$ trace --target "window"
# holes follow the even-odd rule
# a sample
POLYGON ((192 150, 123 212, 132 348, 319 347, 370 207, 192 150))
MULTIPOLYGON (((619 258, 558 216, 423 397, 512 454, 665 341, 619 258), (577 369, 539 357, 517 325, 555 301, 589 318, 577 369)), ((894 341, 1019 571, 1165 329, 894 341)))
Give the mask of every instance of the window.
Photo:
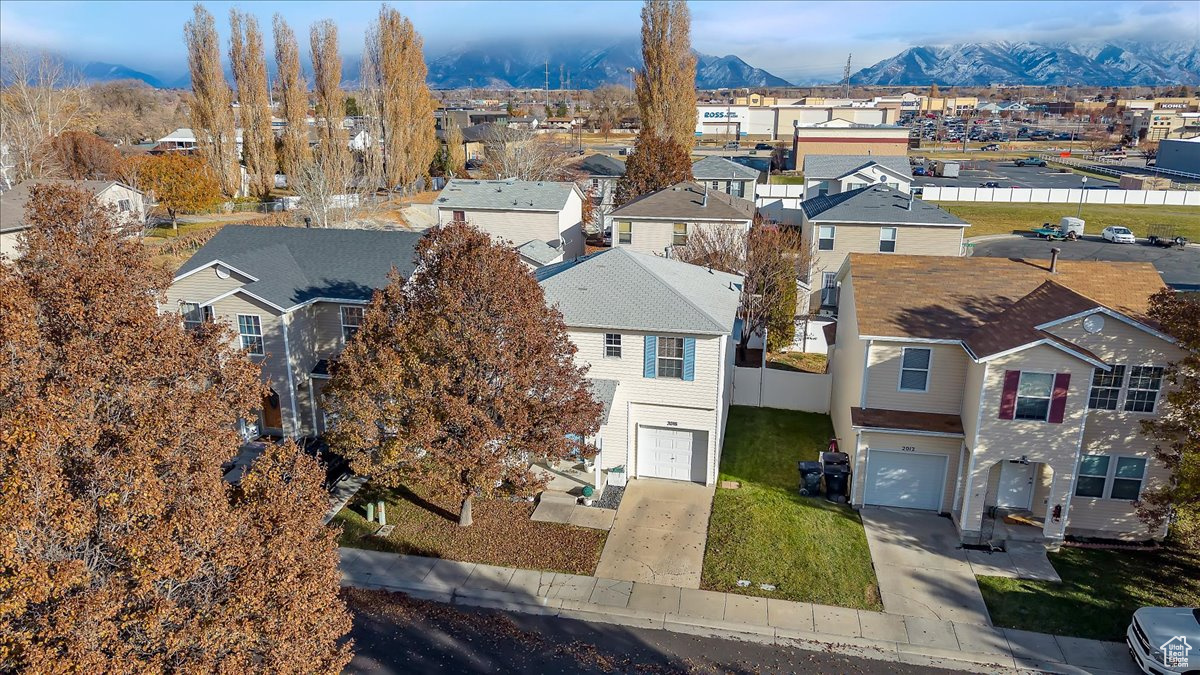
POLYGON ((1046 421, 1048 418, 1055 377, 1048 373, 1033 373, 1021 372, 1018 384, 1014 419, 1046 421))
POLYGON ((591 180, 591 184, 593 189, 599 189, 600 185, 600 180, 597 178, 592 178, 591 180))
POLYGON ((1130 374, 1124 409, 1133 412, 1150 413, 1154 412, 1163 374, 1163 368, 1150 366, 1132 366, 1130 370, 1130 374))
POLYGON ((452 212, 452 221, 460 223, 466 222, 465 212, 460 210, 456 210, 452 212))
POLYGON ((837 292, 837 288, 836 273, 828 272, 824 272, 821 295, 821 302, 822 306, 836 306, 838 301, 837 292))
POLYGON ((686 245, 688 236, 688 227, 687 223, 674 223, 673 228, 673 236, 672 241, 673 245, 678 246, 686 245))
POLYGON ((184 325, 185 329, 190 330, 198 329, 202 324, 213 320, 213 311, 211 306, 201 306, 196 303, 191 303, 185 302, 181 304, 181 313, 183 317, 184 325))
POLYGON ((879 252, 894 252, 896 248, 897 228, 893 227, 880 227, 880 235, 879 252))
POLYGON ((927 392, 931 359, 931 348, 903 348, 902 353, 899 391, 922 392, 927 392))
POLYGON ((818 196, 826 196, 829 192, 829 183, 826 181, 818 184, 818 196))
POLYGON ((617 225, 618 227, 618 243, 623 244, 630 244, 632 237, 632 225, 631 221, 618 221, 617 225))
POLYGON ((720 189, 719 184, 720 186, 720 182, 716 180, 712 180, 714 181, 711 181, 711 189, 714 191, 719 191, 720 189))
POLYGON ((1088 407, 1092 409, 1117 410, 1119 395, 1124 378, 1125 366, 1114 366, 1110 372, 1105 372, 1097 367, 1094 371, 1088 407))
POLYGON ((122 199, 118 201, 118 207, 120 212, 128 212, 132 210, 131 200, 126 199, 122 199))
POLYGON ((818 250, 826 251, 830 251, 834 249, 835 226, 818 226, 818 250))
POLYGON ((618 334, 608 334, 606 333, 604 337, 605 341, 605 357, 617 358, 621 358, 622 335, 618 334))
POLYGON ((348 342, 357 332, 362 324, 364 308, 360 306, 341 306, 340 309, 342 332, 343 343, 348 342))
POLYGON ((657 337, 657 368, 656 375, 660 378, 667 378, 682 379, 683 373, 684 339, 679 337, 657 337))
POLYGON ((237 315, 238 325, 241 347, 246 350, 250 355, 265 355, 260 319, 257 315, 242 315, 237 315))
POLYGON ((1145 458, 1137 457, 1096 455, 1085 455, 1081 458, 1075 494, 1082 497, 1103 498, 1131 501, 1138 499, 1144 481, 1147 462, 1145 458))
POLYGON ((848 190, 855 190, 866 187, 867 183, 857 182, 849 182, 848 185, 848 190))
POLYGON ((735 181, 731 183, 732 189, 732 194, 740 198, 745 196, 745 181, 735 181))

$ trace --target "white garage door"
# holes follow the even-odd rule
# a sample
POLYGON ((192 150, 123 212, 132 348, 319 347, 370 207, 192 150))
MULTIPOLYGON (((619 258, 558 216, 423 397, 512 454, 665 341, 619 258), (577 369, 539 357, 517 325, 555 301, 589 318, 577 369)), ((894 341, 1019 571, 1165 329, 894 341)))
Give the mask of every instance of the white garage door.
POLYGON ((943 455, 879 450, 868 450, 864 503, 870 505, 890 506, 919 509, 935 510, 939 508, 944 486, 947 456, 943 455))
POLYGON ((639 427, 637 451, 638 459, 638 476, 643 477, 651 477, 690 481, 705 482, 705 459, 707 435, 705 432, 670 428, 639 427))

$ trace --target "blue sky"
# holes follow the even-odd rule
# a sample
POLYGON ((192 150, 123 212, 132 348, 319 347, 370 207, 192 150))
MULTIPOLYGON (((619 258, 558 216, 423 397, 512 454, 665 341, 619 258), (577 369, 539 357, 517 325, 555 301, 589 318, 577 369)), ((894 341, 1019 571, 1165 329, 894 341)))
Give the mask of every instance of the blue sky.
MULTIPOLYGON (((914 45, 986 40, 1013 40, 1087 42, 1108 39, 1200 40, 1200 1, 1113 2, 1088 0, 1021 2, 996 0, 984 2, 769 2, 750 0, 692 1, 694 47, 705 54, 735 54, 786 79, 839 76, 847 54, 853 51, 856 70, 914 45)), ((191 2, 108 2, 101 0, 62 2, 7 0, 0 4, 0 43, 46 48, 72 58, 120 63, 170 80, 187 70, 181 28, 191 13, 191 2)), ((396 2, 391 4, 411 18, 426 40, 427 54, 436 55, 459 42, 518 37, 533 40, 581 35, 628 37, 638 33, 640 1, 474 2, 445 0, 438 2, 396 2)), ((231 6, 255 13, 268 30, 272 13, 281 13, 302 37, 311 22, 327 17, 337 20, 345 53, 358 53, 365 28, 378 11, 379 2, 206 2, 224 35, 231 6)))

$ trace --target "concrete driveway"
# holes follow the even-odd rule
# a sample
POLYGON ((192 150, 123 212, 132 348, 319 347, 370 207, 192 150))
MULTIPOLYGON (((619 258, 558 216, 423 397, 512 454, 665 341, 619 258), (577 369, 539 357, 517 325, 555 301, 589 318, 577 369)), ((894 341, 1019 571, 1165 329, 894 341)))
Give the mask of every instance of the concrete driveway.
POLYGON ((711 510, 714 488, 686 482, 654 479, 629 480, 595 573, 596 577, 686 588, 699 588, 709 517, 711 510))
POLYGON ((861 514, 886 613, 944 621, 990 625, 990 618, 967 556, 967 551, 960 548, 959 538, 951 521, 932 512, 884 507, 864 507, 861 514))

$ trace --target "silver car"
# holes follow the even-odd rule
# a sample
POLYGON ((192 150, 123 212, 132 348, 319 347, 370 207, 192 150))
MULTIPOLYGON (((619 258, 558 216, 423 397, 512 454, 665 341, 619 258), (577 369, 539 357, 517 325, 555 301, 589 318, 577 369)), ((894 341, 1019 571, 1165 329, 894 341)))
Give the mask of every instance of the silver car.
POLYGON ((1130 625, 1127 630, 1126 641, 1134 660, 1142 671, 1150 675, 1177 675, 1200 671, 1200 608, 1176 608, 1144 607, 1135 611, 1130 625))
POLYGON ((1102 238, 1107 241, 1117 243, 1127 243, 1131 244, 1136 243, 1136 238, 1130 229, 1122 226, 1110 226, 1102 229, 1102 238))

